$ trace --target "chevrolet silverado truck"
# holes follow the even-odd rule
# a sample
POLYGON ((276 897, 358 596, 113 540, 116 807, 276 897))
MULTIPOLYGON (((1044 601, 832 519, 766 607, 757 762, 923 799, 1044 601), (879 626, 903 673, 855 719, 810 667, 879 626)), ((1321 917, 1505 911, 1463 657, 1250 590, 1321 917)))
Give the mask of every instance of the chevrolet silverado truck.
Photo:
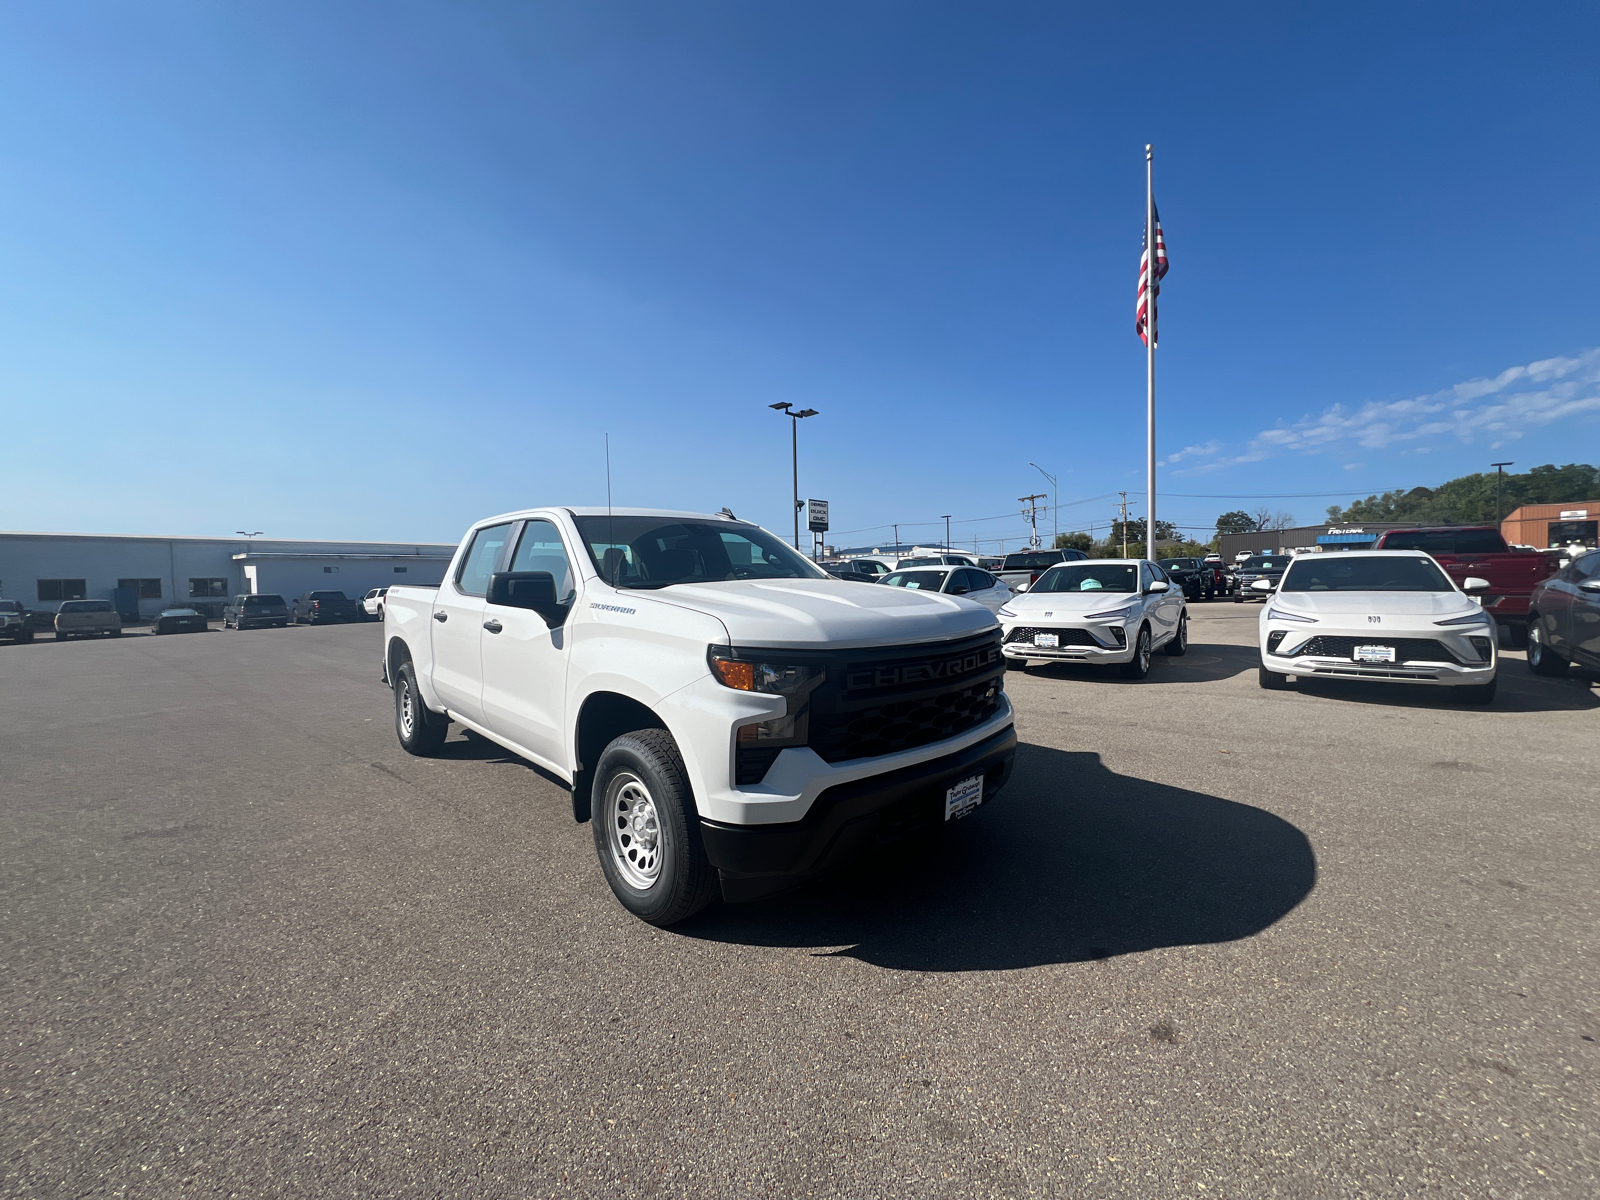
POLYGON ((353 622, 361 619, 361 612, 357 602, 346 597, 342 591, 328 590, 302 592, 290 605, 290 623, 311 625, 341 622, 353 622))
POLYGON ((26 610, 20 601, 10 600, 0 600, 0 637, 17 642, 32 642, 34 635, 32 628, 28 626, 26 610))
POLYGON ((1512 646, 1520 648, 1527 645, 1529 601, 1535 587, 1559 569, 1559 557, 1540 550, 1512 550, 1493 526, 1459 526, 1392 530, 1381 534, 1373 549, 1419 550, 1431 555, 1459 587, 1469 576, 1487 580, 1490 586, 1480 596, 1482 607, 1492 613, 1496 624, 1505 628, 1512 646))
POLYGON ((763 897, 910 833, 939 829, 990 801, 1009 777, 1017 744, 995 616, 966 598, 836 581, 768 531, 728 516, 631 509, 543 508, 488 518, 467 531, 438 589, 393 585, 385 598, 383 678, 392 689, 397 740, 412 755, 438 753, 451 721, 517 754, 570 787, 573 819, 590 822, 601 871, 621 904, 649 924, 672 925, 704 907, 719 892, 730 902, 763 897))

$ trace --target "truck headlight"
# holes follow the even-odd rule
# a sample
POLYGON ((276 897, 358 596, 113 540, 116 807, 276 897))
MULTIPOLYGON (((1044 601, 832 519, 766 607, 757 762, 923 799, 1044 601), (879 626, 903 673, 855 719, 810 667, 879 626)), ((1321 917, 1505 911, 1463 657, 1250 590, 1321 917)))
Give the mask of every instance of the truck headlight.
POLYGON ((825 679, 825 670, 821 665, 759 661, 762 651, 740 652, 725 646, 711 646, 707 656, 713 677, 724 686, 736 690, 786 697, 786 710, 783 715, 739 726, 736 735, 735 784, 741 786, 760 782, 780 749, 809 744, 809 696, 825 679))
POLYGON ((760 662, 737 658, 723 648, 713 648, 708 656, 712 674, 724 686, 738 690, 790 696, 806 694, 821 682, 825 673, 821 666, 760 662))

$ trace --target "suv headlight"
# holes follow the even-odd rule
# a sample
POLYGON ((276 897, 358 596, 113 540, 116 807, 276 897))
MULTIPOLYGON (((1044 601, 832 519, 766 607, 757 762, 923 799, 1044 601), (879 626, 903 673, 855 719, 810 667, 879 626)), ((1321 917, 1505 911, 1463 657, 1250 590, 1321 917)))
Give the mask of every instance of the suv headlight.
POLYGON ((1269 620, 1280 620, 1307 623, 1316 623, 1316 619, 1274 607, 1269 607, 1266 611, 1266 615, 1269 620))
POLYGON ((999 615, 1009 617, 1014 617, 1018 615, 1016 611, 1010 608, 1009 604, 1002 604, 997 611, 999 615))
POLYGON ((1478 611, 1461 617, 1433 622, 1439 626, 1458 626, 1480 624, 1489 624, 1491 619, 1486 612, 1478 611))
POLYGON ((1126 606, 1116 609, 1095 613, 1086 614, 1085 619, 1094 619, 1125 618, 1129 615, 1132 606, 1126 606))

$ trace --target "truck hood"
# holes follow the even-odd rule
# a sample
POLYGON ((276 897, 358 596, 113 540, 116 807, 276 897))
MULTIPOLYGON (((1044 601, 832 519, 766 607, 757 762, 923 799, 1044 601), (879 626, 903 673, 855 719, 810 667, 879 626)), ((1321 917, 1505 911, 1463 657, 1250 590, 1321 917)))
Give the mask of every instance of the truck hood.
POLYGON ((1406 592, 1373 591, 1369 592, 1308 592, 1274 593, 1269 598, 1271 603, 1286 610, 1304 612, 1310 615, 1334 616, 1371 614, 1444 618, 1465 615, 1480 607, 1471 598, 1455 592, 1406 592))
POLYGON ((724 624, 734 645, 807 649, 891 645, 957 638, 997 627, 994 615, 977 603, 960 598, 857 582, 826 580, 764 580, 675 585, 649 593, 656 598, 715 617, 724 624))

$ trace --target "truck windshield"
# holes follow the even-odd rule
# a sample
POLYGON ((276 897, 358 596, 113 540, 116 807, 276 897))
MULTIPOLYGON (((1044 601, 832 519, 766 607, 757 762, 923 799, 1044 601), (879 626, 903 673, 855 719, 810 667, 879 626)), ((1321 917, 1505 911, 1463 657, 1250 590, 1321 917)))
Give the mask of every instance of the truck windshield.
POLYGON ((1251 556, 1243 564, 1241 569, 1245 571, 1281 571, 1289 565, 1290 559, 1286 557, 1262 556, 1251 556))
POLYGON ((284 606, 285 602, 282 596, 271 594, 256 594, 244 597, 244 606, 249 607, 284 606))
POLYGON ((62 604, 59 611, 63 613, 105 613, 113 611, 109 601, 87 600, 80 601, 69 601, 62 604))
POLYGON ((25 611, 20 601, 6 601, 0 600, 0 613, 22 614, 25 611))
POLYGON ((1138 591, 1138 569, 1130 565, 1093 565, 1086 563, 1074 563, 1055 567, 1043 574, 1034 586, 1031 592, 1093 592, 1134 593, 1138 591))
POLYGON ((1495 554, 1508 552, 1503 536, 1491 529, 1470 529, 1417 532, 1391 531, 1383 537, 1383 548, 1387 550, 1418 550, 1431 554, 1495 554))
POLYGON ((1044 551, 1042 552, 1021 552, 1006 555, 1001 568, 1005 571, 1038 569, 1055 565, 1064 559, 1060 551, 1044 551))
POLYGON ((1165 571, 1177 570, 1184 571, 1198 569, 1199 565, 1198 560, 1191 558, 1178 558, 1163 561, 1161 565, 1165 571))
POLYGON ((1300 558, 1290 567, 1281 586, 1283 592, 1355 591, 1418 592, 1446 592, 1455 590, 1452 583, 1431 560, 1407 555, 1356 556, 1348 554, 1324 554, 1300 558))
POLYGON ((592 562, 604 581, 620 588, 658 588, 679 584, 718 582, 747 579, 830 579, 828 575, 770 533, 755 526, 734 522, 689 520, 633 515, 576 517, 576 524, 592 562))
POLYGON ((316 601, 344 601, 348 599, 342 591, 315 591, 310 594, 310 599, 316 601))

